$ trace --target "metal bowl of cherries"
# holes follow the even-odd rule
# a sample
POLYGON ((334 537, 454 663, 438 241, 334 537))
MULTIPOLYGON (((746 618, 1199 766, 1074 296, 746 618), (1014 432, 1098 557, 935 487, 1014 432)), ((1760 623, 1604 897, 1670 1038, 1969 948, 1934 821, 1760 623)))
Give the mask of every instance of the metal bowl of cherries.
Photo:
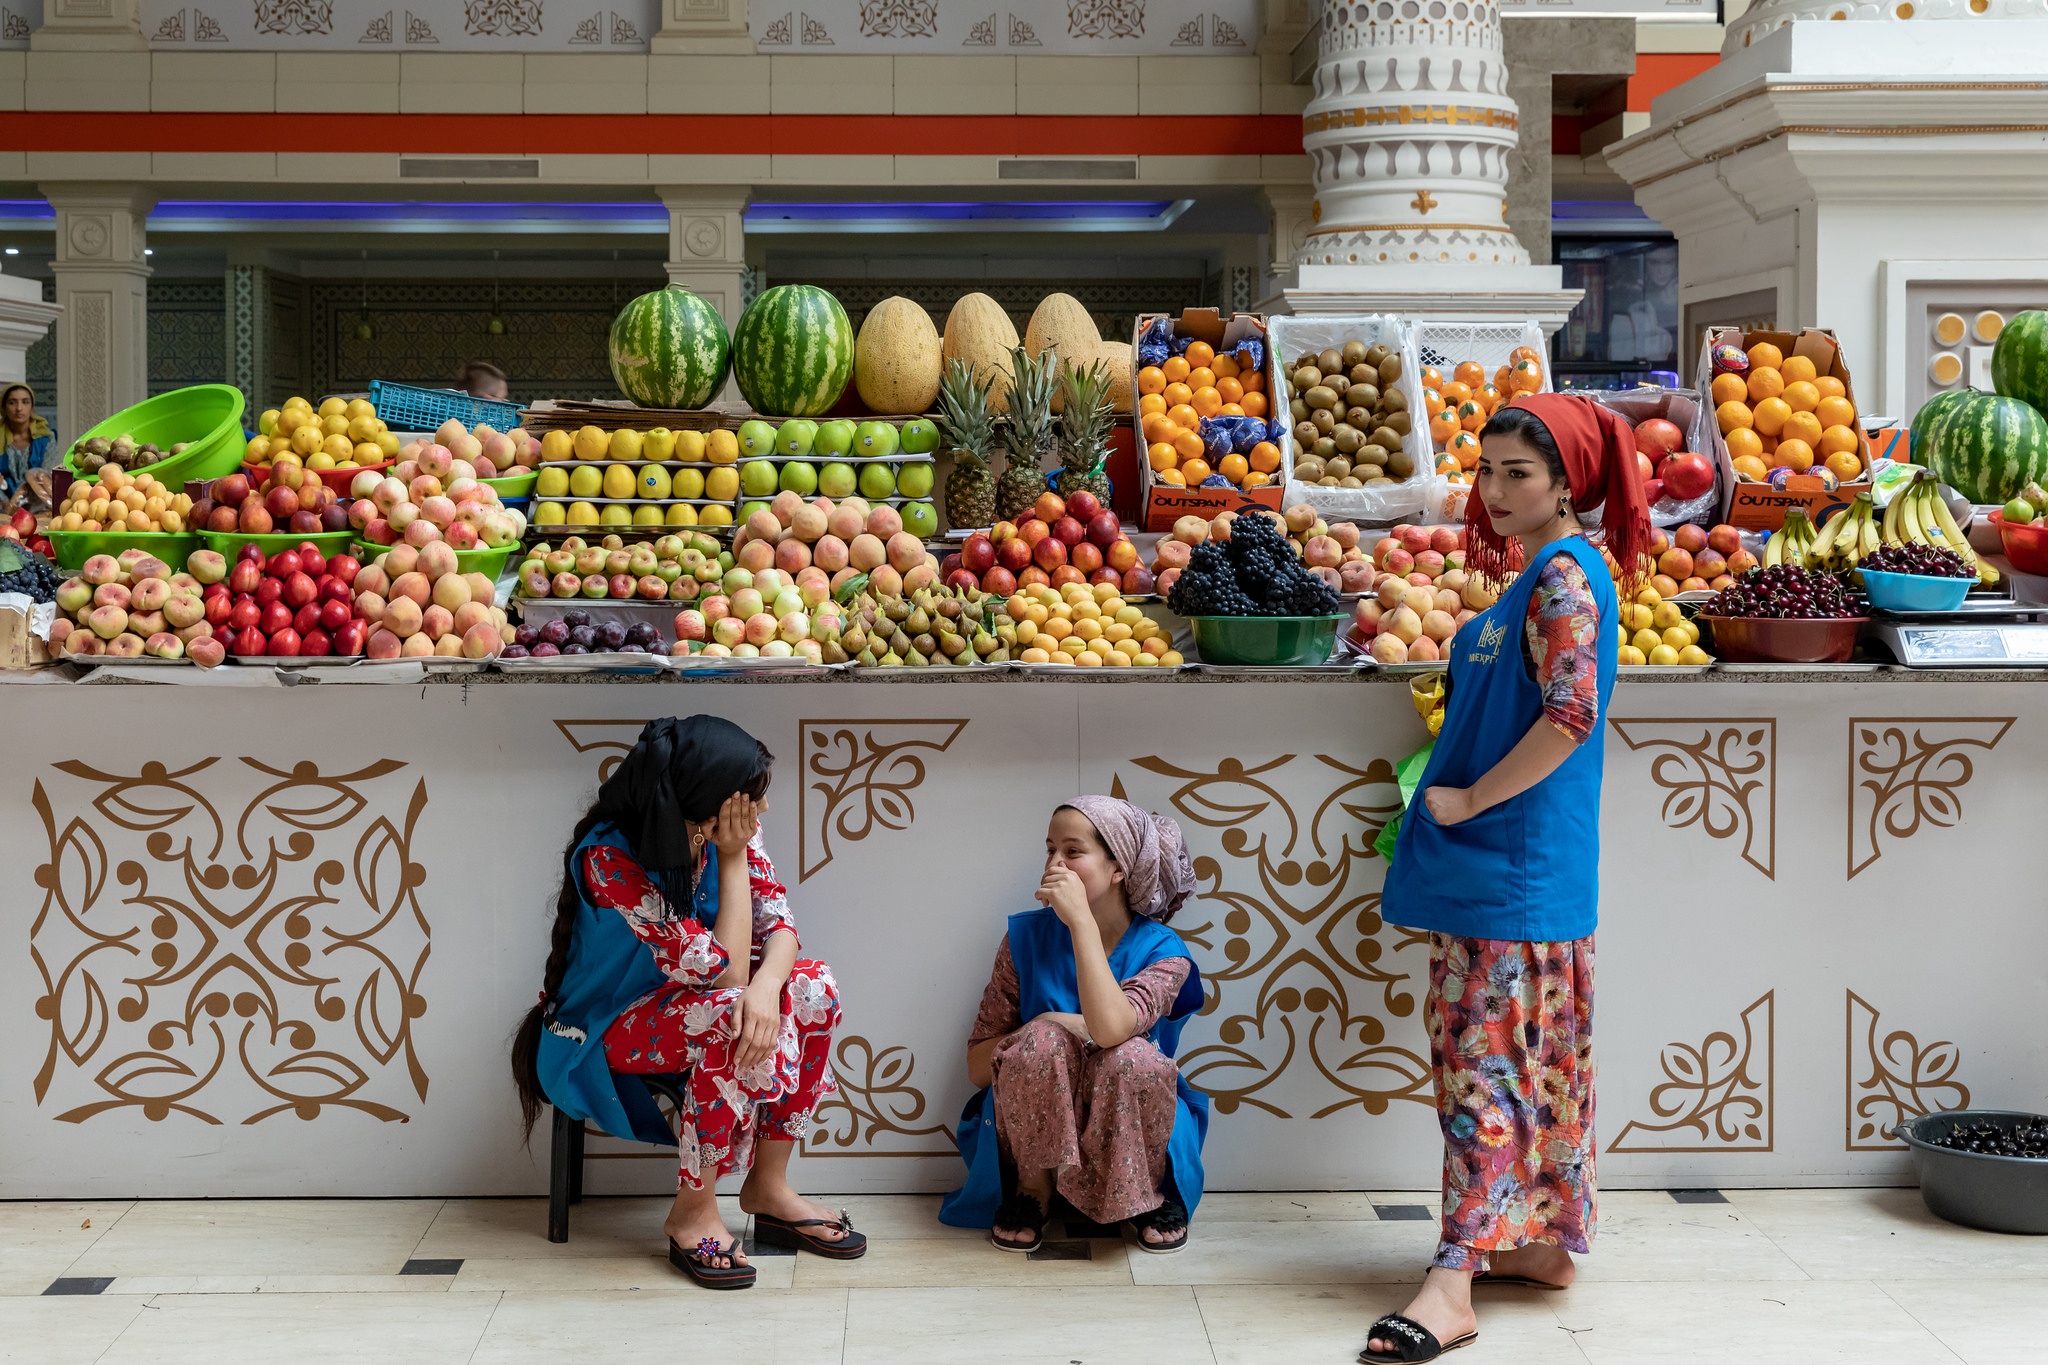
POLYGON ((1751 570, 1700 607, 1697 616, 1709 624, 1717 653, 1725 662, 1848 663, 1865 617, 1856 610, 1838 578, 1791 564, 1751 570))

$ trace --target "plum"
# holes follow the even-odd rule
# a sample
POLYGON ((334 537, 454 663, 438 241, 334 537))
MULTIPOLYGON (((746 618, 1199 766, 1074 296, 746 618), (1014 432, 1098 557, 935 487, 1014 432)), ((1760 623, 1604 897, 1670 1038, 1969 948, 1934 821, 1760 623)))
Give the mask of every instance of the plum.
POLYGON ((530 657, 528 646, 517 643, 504 647, 501 657, 511 659, 530 657))
POLYGON ((571 629, 592 625, 592 619, 588 611, 580 608, 566 611, 562 618, 571 629))
POLYGON ((543 643, 557 648, 569 642, 571 628, 565 616, 556 618, 545 623, 539 633, 539 640, 543 643))
POLYGON ((522 625, 516 629, 514 645, 522 650, 522 655, 512 657, 524 657, 524 651, 529 650, 540 640, 539 632, 530 626, 522 625))
POLYGON ((569 633, 569 644, 581 646, 586 653, 596 644, 596 627, 585 624, 571 627, 569 633))
POLYGON ((561 651, 555 643, 544 640, 532 647, 532 657, 539 658, 546 658, 557 657, 561 651))
POLYGON ((572 642, 561 649, 562 655, 587 655, 590 651, 587 646, 572 642))
POLYGON ((651 622, 639 621, 632 624, 627 630, 626 636, 628 644, 636 644, 646 648, 659 643, 659 632, 651 622))
POLYGON ((604 650, 617 652, 627 641, 627 631, 624 624, 612 619, 594 627, 593 645, 604 650))

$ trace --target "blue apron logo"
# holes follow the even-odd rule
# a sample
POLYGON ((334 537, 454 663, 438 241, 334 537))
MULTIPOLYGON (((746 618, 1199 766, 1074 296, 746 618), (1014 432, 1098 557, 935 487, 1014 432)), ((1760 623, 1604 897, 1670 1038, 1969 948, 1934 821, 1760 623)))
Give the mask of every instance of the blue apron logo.
POLYGON ((1472 663, 1489 664, 1494 662, 1506 633, 1506 626, 1497 618, 1484 624, 1478 637, 1474 649, 1467 654, 1467 661, 1472 663))

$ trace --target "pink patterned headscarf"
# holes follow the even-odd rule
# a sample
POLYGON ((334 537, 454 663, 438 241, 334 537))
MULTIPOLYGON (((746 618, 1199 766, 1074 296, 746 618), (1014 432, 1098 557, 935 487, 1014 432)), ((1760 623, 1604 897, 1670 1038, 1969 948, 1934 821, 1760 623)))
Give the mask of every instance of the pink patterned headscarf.
POLYGON ((1062 804, 1088 818, 1124 875, 1125 898, 1132 913, 1162 921, 1169 920, 1195 888, 1194 872, 1181 829, 1173 818, 1151 814, 1126 800, 1100 795, 1085 795, 1062 804))

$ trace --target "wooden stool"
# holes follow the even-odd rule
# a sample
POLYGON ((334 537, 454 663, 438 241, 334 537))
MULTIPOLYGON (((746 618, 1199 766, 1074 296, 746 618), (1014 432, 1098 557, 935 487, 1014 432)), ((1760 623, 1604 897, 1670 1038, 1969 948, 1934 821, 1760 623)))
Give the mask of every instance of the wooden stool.
MULTIPOLYGON (((550 1182, 548 1224, 548 1240, 557 1244, 568 1241, 569 1206, 582 1201, 586 1128, 583 1121, 572 1118, 554 1107, 550 1148, 550 1182)), ((658 1103, 666 1101, 671 1109, 680 1111, 683 1102, 680 1090, 682 1076, 612 1073, 640 1082, 658 1103)))

